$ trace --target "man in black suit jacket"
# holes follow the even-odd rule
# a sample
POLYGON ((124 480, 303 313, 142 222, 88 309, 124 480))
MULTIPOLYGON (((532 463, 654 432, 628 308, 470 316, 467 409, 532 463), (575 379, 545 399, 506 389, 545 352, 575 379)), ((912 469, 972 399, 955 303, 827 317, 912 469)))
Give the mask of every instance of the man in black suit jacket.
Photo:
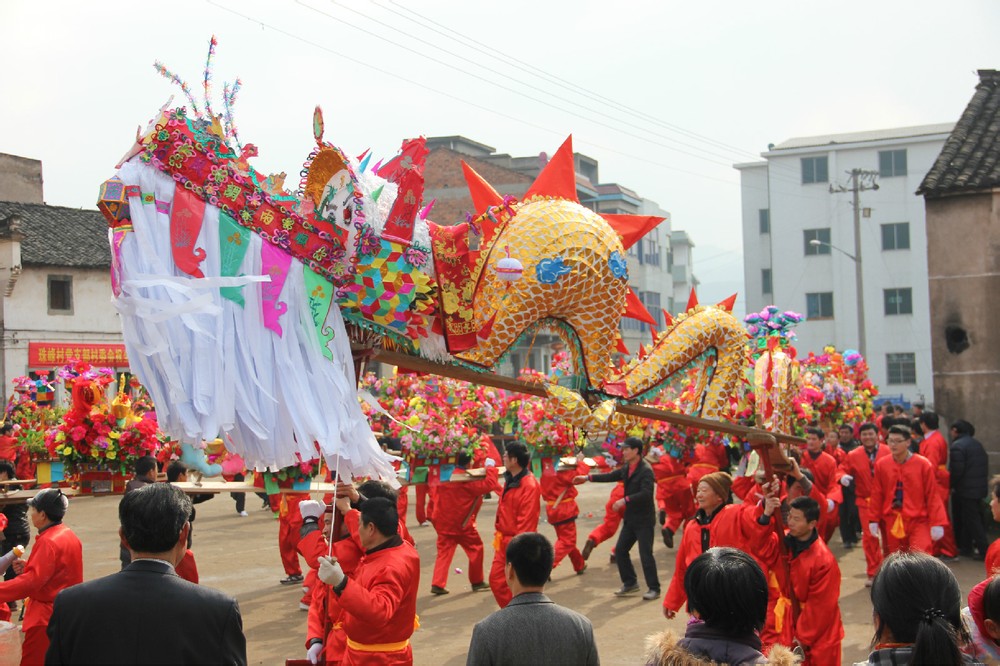
POLYGON ((126 495, 119 504, 120 532, 131 553, 132 562, 121 572, 63 590, 56 598, 48 629, 50 644, 45 664, 179 664, 183 663, 246 664, 246 644, 239 607, 236 601, 220 592, 184 581, 173 570, 185 553, 190 524, 191 502, 181 490, 169 484, 156 483, 143 487, 126 495))
POLYGON ((622 586, 615 594, 619 597, 639 591, 636 573, 630 558, 630 549, 638 541, 640 560, 648 590, 643 596, 643 600, 654 600, 660 597, 660 587, 652 548, 655 523, 655 478, 651 467, 642 457, 643 441, 634 437, 627 437, 621 446, 624 465, 609 473, 575 477, 575 483, 624 481, 626 495, 612 506, 617 511, 624 509, 623 525, 615 549, 615 553, 622 586))

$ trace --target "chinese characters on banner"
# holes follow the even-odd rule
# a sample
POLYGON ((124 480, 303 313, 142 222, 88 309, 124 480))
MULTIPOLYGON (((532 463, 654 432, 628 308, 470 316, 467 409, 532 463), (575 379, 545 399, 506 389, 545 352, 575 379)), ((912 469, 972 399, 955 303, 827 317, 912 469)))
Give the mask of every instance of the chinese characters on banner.
POLYGON ((28 342, 28 366, 33 368, 42 367, 51 367, 64 365, 72 359, 89 363, 98 366, 108 366, 118 368, 127 368, 129 364, 124 344, 99 344, 48 342, 28 342))

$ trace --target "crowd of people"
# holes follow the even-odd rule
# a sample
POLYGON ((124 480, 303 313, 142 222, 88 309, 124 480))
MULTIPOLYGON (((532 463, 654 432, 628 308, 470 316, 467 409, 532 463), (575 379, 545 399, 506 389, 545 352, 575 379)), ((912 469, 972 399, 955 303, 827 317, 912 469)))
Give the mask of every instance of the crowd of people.
MULTIPOLYGON (((543 592, 554 568, 565 558, 579 575, 599 544, 619 534, 612 555, 622 584, 614 595, 662 601, 662 614, 671 619, 684 610, 691 618, 682 637, 666 632, 649 638, 648 663, 841 663, 840 568, 828 544, 839 532, 844 549, 862 545, 872 598, 874 625, 870 663, 995 663, 1000 655, 1000 580, 991 574, 1000 563, 1000 546, 987 544, 982 509, 987 491, 987 456, 968 421, 955 421, 946 441, 934 412, 924 411, 912 418, 886 413, 875 422, 807 431, 805 447, 790 452, 790 471, 769 478, 752 454, 732 461, 727 451, 694 441, 684 457, 668 456, 637 437, 624 439, 620 465, 598 457, 597 468, 564 460, 535 477, 526 446, 512 441, 501 454, 490 445, 459 457, 457 479, 424 487, 428 505, 417 511, 437 531, 437 553, 429 593, 444 596, 455 551, 460 546, 468 558, 467 578, 473 591, 490 589, 500 610, 474 624, 468 654, 468 664, 600 663, 593 628, 587 617, 554 603, 543 592), (577 549, 578 486, 588 482, 612 485, 603 521, 577 549), (946 564, 959 555, 985 560, 987 578, 970 592, 964 612, 958 583, 946 564), (485 495, 497 494, 492 565, 487 573, 477 518, 485 495), (676 550, 674 571, 663 594, 653 552, 657 529, 665 546, 676 550), (537 531, 543 506, 556 535, 555 545, 537 531), (637 546, 645 587, 643 594, 630 552, 637 546)), ((195 500, 169 484, 155 483, 156 468, 140 462, 119 507, 122 571, 84 584, 81 543, 63 522, 70 500, 58 489, 43 490, 24 506, 7 505, 1 554, 27 541, 25 519, 38 531, 28 559, 1 559, 0 605, 31 597, 24 614, 22 663, 147 663, 144 646, 161 638, 147 598, 164 599, 170 616, 185 616, 184 636, 198 636, 198 656, 184 651, 188 641, 170 643, 170 661, 181 663, 210 662, 246 664, 246 645, 238 603, 228 596, 198 585, 190 539, 195 500), (100 618, 86 609, 94 603, 113 608, 118 628, 111 640, 93 641, 100 618)), ((304 649, 310 664, 412 664, 411 636, 419 625, 420 559, 406 524, 407 492, 373 479, 359 484, 342 483, 323 502, 298 493, 275 497, 280 520, 279 549, 287 576, 281 583, 303 585, 302 609, 308 611, 304 649)), ((1000 522, 1000 483, 994 483, 991 508, 1000 522)), ((169 481, 184 480, 183 465, 166 471, 169 481)), ((0 480, 15 478, 12 470, 0 463, 0 480)))

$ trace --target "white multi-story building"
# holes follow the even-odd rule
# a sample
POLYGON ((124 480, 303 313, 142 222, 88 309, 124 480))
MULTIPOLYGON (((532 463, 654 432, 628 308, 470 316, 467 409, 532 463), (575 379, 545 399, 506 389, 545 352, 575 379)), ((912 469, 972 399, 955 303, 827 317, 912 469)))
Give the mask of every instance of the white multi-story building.
POLYGON ((872 379, 890 399, 933 401, 933 390, 924 201, 914 194, 954 127, 953 123, 791 139, 762 153, 766 161, 734 165, 741 175, 746 311, 757 311, 768 304, 803 313, 806 318, 796 329, 800 355, 832 344, 838 349, 861 349, 866 356, 872 379), (855 249, 855 214, 858 220, 860 246, 855 249), (864 340, 860 333, 859 319, 863 320, 864 340), (856 202, 853 180, 859 184, 856 202), (858 304, 860 274, 862 297, 858 304))

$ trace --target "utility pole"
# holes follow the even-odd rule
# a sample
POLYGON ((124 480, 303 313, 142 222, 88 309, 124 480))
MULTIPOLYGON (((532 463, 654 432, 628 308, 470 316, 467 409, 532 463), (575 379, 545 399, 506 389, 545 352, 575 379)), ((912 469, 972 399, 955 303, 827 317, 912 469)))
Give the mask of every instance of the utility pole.
POLYGON ((831 184, 829 189, 831 194, 851 191, 853 198, 853 218, 854 252, 856 291, 856 297, 858 328, 858 349, 862 356, 868 361, 866 350, 866 337, 864 303, 862 255, 860 228, 860 211, 859 192, 879 189, 876 179, 878 175, 877 171, 858 169, 853 169, 848 172, 851 180, 850 187, 831 184))

